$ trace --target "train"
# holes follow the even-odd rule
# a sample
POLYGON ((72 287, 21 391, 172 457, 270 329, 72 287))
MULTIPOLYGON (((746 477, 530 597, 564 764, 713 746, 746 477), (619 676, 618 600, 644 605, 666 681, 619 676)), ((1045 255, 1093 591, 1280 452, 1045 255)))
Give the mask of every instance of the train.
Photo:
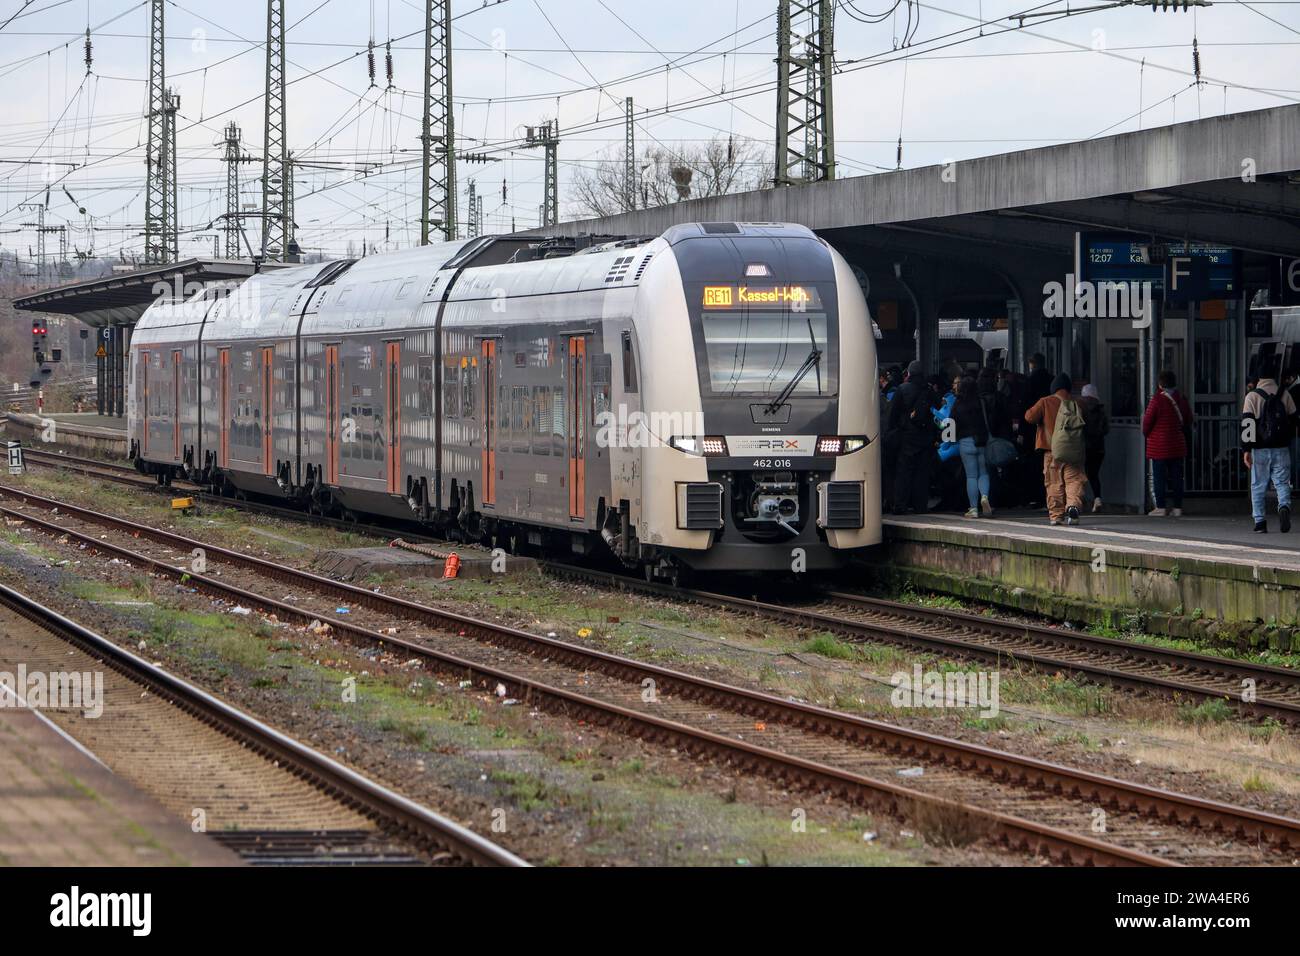
POLYGON ((127 396, 129 451, 137 469, 164 484, 181 477, 231 495, 285 498, 314 513, 414 520, 440 536, 520 553, 612 558, 652 579, 673 581, 693 571, 802 571, 842 567, 852 554, 881 541, 875 339, 863 292, 843 257, 808 229, 792 224, 707 222, 678 225, 654 237, 573 239, 489 235, 362 257, 264 270, 233 286, 207 286, 187 297, 158 299, 135 325, 130 345, 127 396))

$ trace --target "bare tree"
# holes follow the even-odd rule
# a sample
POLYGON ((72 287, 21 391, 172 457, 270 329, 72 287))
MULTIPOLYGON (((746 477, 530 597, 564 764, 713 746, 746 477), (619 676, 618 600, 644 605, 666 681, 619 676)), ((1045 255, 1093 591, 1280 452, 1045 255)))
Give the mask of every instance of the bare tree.
MULTIPOLYGON (((763 145, 751 139, 715 137, 702 145, 650 146, 640 153, 636 165, 639 183, 636 192, 636 204, 642 208, 664 205, 687 199, 714 196, 763 188, 771 185, 774 170, 763 145)), ((600 217, 627 211, 624 150, 609 150, 591 166, 580 167, 567 188, 569 213, 578 217, 600 217)))

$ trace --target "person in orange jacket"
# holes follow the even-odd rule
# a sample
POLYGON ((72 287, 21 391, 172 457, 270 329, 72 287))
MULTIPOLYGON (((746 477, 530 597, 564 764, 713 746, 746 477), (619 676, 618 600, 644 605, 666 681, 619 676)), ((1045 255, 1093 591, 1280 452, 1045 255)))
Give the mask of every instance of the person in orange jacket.
POLYGON ((1061 403, 1071 398, 1071 380, 1067 374, 1061 372, 1051 381, 1052 392, 1039 400, 1024 413, 1025 422, 1037 425, 1035 448, 1044 452, 1043 467, 1050 525, 1078 524, 1080 510, 1083 504, 1086 476, 1083 465, 1056 461, 1052 453, 1052 440, 1061 403))

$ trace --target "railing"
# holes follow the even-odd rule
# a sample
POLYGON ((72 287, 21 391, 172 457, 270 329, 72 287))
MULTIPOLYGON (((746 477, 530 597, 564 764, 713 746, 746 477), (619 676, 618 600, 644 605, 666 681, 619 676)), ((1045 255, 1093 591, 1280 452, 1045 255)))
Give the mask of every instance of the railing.
POLYGON ((1221 493, 1244 492, 1249 489, 1249 474, 1242 461, 1241 416, 1198 416, 1193 423, 1193 435, 1191 455, 1187 461, 1186 488, 1188 492, 1207 493, 1221 493))

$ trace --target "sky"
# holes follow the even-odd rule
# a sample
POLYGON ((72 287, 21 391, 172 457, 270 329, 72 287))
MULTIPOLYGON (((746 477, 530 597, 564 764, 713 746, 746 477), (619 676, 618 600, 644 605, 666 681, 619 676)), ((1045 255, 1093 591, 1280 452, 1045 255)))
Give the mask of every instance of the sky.
MULTIPOLYGON (((834 118, 839 176, 871 175, 897 166, 914 167, 1300 102, 1300 0, 1219 0, 1208 8, 1154 13, 1147 5, 1088 12, 1106 0, 840 0, 835 21, 834 118), (1193 76, 1193 38, 1200 48, 1201 84, 1193 76), (1019 23, 1006 17, 1029 11, 1044 13, 1019 23)), ((752 139, 773 153, 777 0, 453 0, 453 85, 459 150, 488 152, 501 161, 459 165, 461 217, 470 178, 483 196, 485 232, 536 227, 542 198, 542 153, 522 147, 526 127, 558 120, 561 219, 574 215, 565 186, 581 168, 622 159, 624 99, 634 97, 637 147, 699 145, 716 136, 752 139)), ((143 247, 149 4, 144 0, 0 0, 0 239, 0 251, 25 257, 35 244, 33 203, 42 203, 51 183, 46 225, 66 225, 69 251, 131 257, 143 247), (83 59, 87 26, 94 50, 89 74, 83 59)), ((289 149, 305 164, 296 174, 297 237, 305 250, 335 257, 352 250, 409 248, 419 237, 423 0, 286 0, 289 149), (365 54, 373 38, 377 74, 372 87, 365 54), (393 83, 385 75, 385 47, 392 41, 393 83)), ((267 5, 255 0, 183 0, 165 3, 167 75, 180 97, 178 149, 181 256, 210 255, 227 199, 221 131, 232 121, 241 127, 245 151, 261 154, 267 5)), ((241 205, 260 207, 259 162, 241 166, 241 205)))

